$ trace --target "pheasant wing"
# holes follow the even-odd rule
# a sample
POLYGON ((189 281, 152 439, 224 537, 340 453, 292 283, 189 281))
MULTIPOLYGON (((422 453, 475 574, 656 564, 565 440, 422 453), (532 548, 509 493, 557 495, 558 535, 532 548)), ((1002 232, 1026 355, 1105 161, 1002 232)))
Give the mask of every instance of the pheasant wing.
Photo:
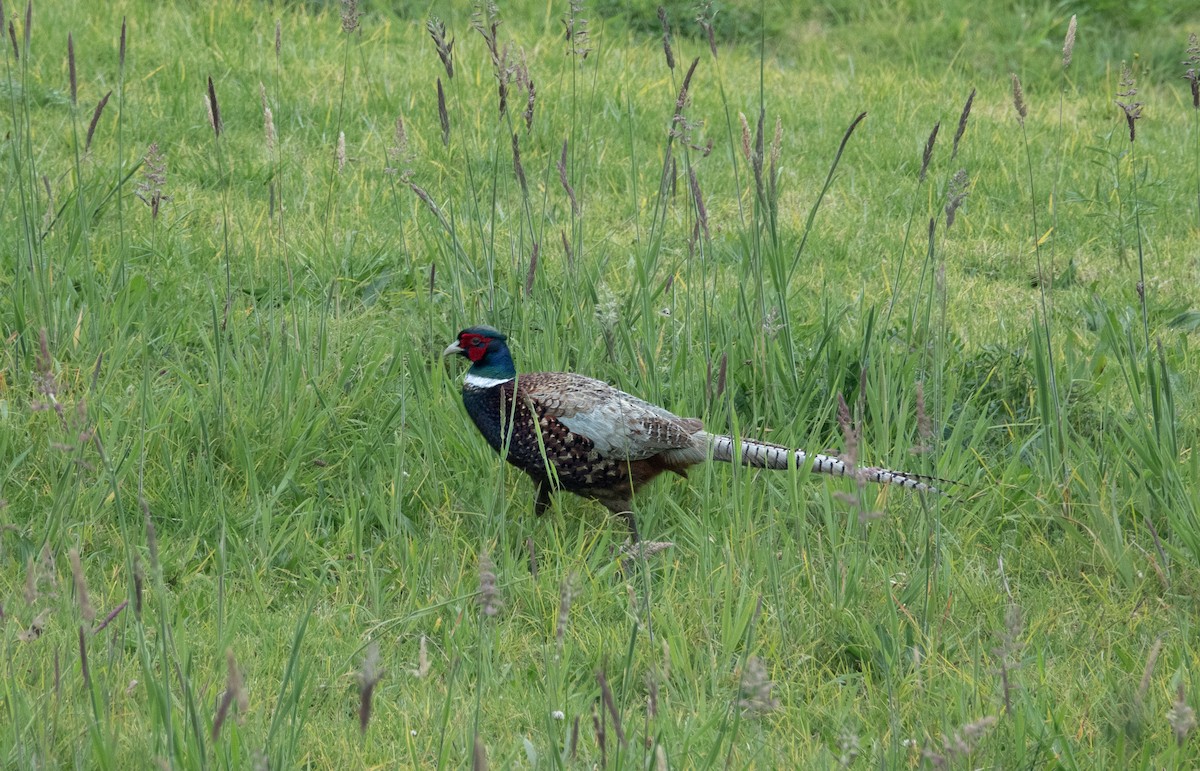
POLYGON ((699 419, 679 417, 668 411, 617 389, 602 381, 567 373, 534 373, 518 376, 518 393, 531 400, 539 415, 555 418, 573 433, 588 438, 602 457, 613 457, 629 460, 638 460, 650 457, 664 451, 691 447, 693 435, 703 428, 699 419))

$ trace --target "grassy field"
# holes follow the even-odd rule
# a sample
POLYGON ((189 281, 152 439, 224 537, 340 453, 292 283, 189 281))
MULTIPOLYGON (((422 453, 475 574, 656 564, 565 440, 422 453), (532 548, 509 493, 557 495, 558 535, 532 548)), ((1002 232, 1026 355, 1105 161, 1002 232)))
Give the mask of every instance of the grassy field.
POLYGON ((668 5, 669 56, 655 4, 515 2, 481 10, 404 4, 67 2, 3 3, 0 362, 0 762, 8 768, 434 768, 955 767, 1196 768, 1200 663, 1200 112, 1194 99, 1200 17, 1188 4, 891 3, 668 5), (627 529, 595 503, 564 495, 537 521, 530 482, 498 461, 460 405, 461 362, 439 356, 460 328, 479 322, 507 331, 519 369, 580 371, 726 431, 959 481, 949 497, 927 498, 843 480, 709 464, 646 489, 635 502, 642 535, 672 548, 625 566, 618 557, 627 529), (1062 48, 1079 11, 1069 67, 1062 48))

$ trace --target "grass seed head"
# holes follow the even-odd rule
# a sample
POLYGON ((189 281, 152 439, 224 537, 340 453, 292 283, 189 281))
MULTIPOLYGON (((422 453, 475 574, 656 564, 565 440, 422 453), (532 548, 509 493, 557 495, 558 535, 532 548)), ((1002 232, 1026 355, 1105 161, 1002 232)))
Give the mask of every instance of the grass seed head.
POLYGON ((426 27, 434 43, 437 54, 442 63, 448 78, 452 79, 454 74, 453 55, 452 55, 454 39, 447 40, 445 23, 438 17, 432 16, 427 20, 426 27))
POLYGON ((710 52, 715 60, 718 56, 713 23, 716 14, 712 0, 705 0, 697 5, 697 10, 696 21, 704 32, 710 48, 710 52))
POLYGON ((569 0, 569 12, 567 17, 564 21, 568 46, 568 55, 576 56, 582 61, 586 59, 591 50, 589 28, 588 30, 589 21, 583 15, 583 0, 569 0))
POLYGON ((924 183, 932 156, 933 151, 940 126, 940 120, 934 126, 927 140, 922 157, 922 163, 919 175, 919 181, 924 183))
POLYGON ((342 0, 341 21, 343 31, 347 33, 352 33, 360 29, 359 18, 360 20, 360 13, 358 5, 358 0, 342 0))
POLYGON ((472 759, 472 771, 487 771, 488 767, 486 748, 482 739, 477 733, 474 739, 472 759))
POLYGON ((382 675, 380 665, 380 655, 378 642, 373 640, 368 646, 359 673, 360 695, 359 718, 360 733, 365 734, 371 715, 373 703, 373 692, 382 675))
POLYGON ((450 139, 450 125, 444 90, 441 79, 439 77, 436 82, 437 92, 438 112, 444 146, 448 147, 450 139))
POLYGON ((1189 66, 1183 77, 1189 81, 1193 100, 1193 109, 1200 109, 1200 41, 1195 33, 1189 35, 1187 52, 1189 57, 1183 63, 1189 66))
POLYGON ((947 191, 947 202, 945 207, 946 219, 946 228, 952 226, 955 220, 956 213, 969 194, 969 178, 965 169, 959 169, 949 183, 947 191))
POLYGON ((70 99, 72 107, 77 107, 77 76, 75 54, 73 40, 73 36, 70 32, 68 35, 68 63, 69 73, 70 99))
POLYGON ((966 101, 962 110, 953 141, 951 160, 955 158, 957 154, 960 142, 965 132, 973 103, 977 90, 973 88, 966 101))
POLYGON ((417 667, 408 671, 415 678, 422 679, 428 675, 431 667, 427 651, 427 640, 426 635, 422 634, 419 641, 418 660, 417 667))
POLYGON ((487 552, 482 552, 479 558, 478 568, 479 592, 477 598, 478 603, 484 616, 490 618, 496 616, 502 604, 502 599, 499 592, 493 562, 487 552))
POLYGON ((666 63, 669 69, 675 70, 675 59, 671 45, 670 32, 670 26, 667 17, 665 8, 660 5, 657 9, 657 15, 663 31, 663 46, 666 63))
POLYGON ((1136 135, 1136 123, 1142 116, 1142 103, 1134 100, 1138 92, 1132 70, 1127 63, 1122 62, 1122 72, 1119 86, 1120 90, 1116 93, 1119 98, 1115 102, 1122 110, 1126 119, 1131 143, 1135 141, 1136 135))
POLYGON ((1197 726, 1195 711, 1186 703, 1184 686, 1181 681, 1177 688, 1176 698, 1166 715, 1169 724, 1178 744, 1181 748, 1190 732, 1197 726))
POLYGON ((1028 112, 1022 87, 1019 79, 1015 74, 1011 74, 1012 84, 1013 104, 1018 116, 1019 122, 1023 125, 1028 112))
POLYGON ((757 656, 750 656, 745 665, 739 683, 739 697, 736 704, 749 714, 762 714, 777 709, 780 704, 779 700, 772 695, 774 684, 769 678, 765 665, 757 656))
POLYGON ((1073 14, 1069 22, 1068 29, 1064 41, 1062 56, 1062 66, 1064 71, 1069 68, 1072 60, 1074 46, 1076 41, 1077 23, 1077 15, 1073 14))
POLYGON ((69 557, 77 600, 82 617, 89 626, 94 622, 96 614, 95 610, 90 601, 86 578, 82 570, 80 557, 77 549, 72 548, 69 552, 69 557))
POLYGON ((106 105, 113 91, 109 90, 99 102, 95 109, 87 130, 85 144, 85 154, 89 151, 96 127, 106 105))
POLYGON ((213 81, 210 75, 207 79, 207 100, 208 114, 211 127, 213 128, 215 137, 219 139, 222 128, 222 124, 218 102, 213 81))

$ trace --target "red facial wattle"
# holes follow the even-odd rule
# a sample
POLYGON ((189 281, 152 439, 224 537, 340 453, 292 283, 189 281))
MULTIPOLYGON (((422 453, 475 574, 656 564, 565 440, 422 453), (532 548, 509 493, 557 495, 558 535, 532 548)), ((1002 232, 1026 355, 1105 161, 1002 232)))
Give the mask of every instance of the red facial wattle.
POLYGON ((474 363, 478 362, 486 355, 487 347, 491 340, 488 338, 473 336, 468 340, 464 340, 464 347, 470 361, 474 363))

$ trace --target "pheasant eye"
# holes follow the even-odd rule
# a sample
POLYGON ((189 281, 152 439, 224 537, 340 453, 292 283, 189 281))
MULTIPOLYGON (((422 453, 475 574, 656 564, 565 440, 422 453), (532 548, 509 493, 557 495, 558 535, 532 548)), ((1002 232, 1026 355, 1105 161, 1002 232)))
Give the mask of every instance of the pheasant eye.
POLYGON ((473 336, 468 342, 468 346, 474 347, 482 345, 482 339, 477 336, 473 336))

